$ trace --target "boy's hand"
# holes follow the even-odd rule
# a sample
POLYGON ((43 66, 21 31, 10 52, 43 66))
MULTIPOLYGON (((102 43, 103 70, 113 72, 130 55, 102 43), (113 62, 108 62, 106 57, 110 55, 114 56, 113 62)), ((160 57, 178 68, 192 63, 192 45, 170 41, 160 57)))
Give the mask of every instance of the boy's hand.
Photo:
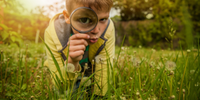
POLYGON ((86 46, 88 46, 88 44, 86 40, 87 39, 88 39, 91 37, 87 34, 75 33, 77 34, 72 35, 69 39, 68 45, 69 47, 69 57, 68 61, 69 63, 73 63, 74 64, 76 68, 75 67, 75 71, 79 69, 77 69, 79 61, 82 59, 86 46))

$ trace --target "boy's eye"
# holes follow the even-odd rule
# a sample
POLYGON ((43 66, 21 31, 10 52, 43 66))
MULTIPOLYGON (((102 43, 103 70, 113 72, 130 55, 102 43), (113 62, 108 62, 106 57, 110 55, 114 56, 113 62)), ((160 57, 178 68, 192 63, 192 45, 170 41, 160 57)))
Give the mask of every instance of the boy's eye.
POLYGON ((102 18, 104 19, 100 19, 100 21, 106 21, 108 19, 106 18, 102 18))
POLYGON ((78 20, 82 23, 87 24, 92 22, 91 19, 87 18, 81 18, 78 20))

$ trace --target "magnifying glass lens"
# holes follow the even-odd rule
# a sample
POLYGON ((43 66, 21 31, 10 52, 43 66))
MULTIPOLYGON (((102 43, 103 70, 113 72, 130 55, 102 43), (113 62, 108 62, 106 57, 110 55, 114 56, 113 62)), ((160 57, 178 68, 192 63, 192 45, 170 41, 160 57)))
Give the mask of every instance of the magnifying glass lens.
POLYGON ((95 28, 97 23, 98 23, 98 19, 96 14, 92 9, 85 7, 82 7, 75 9, 74 12, 73 11, 70 17, 71 25, 75 30, 76 30, 81 33, 85 33, 90 31, 95 28))

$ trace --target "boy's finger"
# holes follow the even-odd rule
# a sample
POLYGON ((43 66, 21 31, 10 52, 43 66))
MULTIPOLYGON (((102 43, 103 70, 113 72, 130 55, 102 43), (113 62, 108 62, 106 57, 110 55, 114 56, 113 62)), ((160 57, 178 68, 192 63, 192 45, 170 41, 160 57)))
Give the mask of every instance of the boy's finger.
POLYGON ((91 37, 87 34, 83 34, 78 33, 76 34, 75 34, 69 38, 72 40, 75 39, 89 39, 91 37))
MULTIPOLYGON (((77 40, 71 40, 70 42, 70 46, 81 45, 89 46, 88 45, 88 44, 86 40, 84 39, 81 39, 77 40)), ((68 44, 69 46, 69 41, 68 44)))
MULTIPOLYGON (((69 56, 73 59, 83 55, 84 53, 84 51, 82 50, 78 50, 80 51, 70 52, 69 51, 69 56)), ((78 60, 78 59, 77 58, 77 60, 78 60)), ((80 60, 81 60, 81 59, 80 58, 80 60)))
POLYGON ((73 51, 72 52, 81 50, 85 51, 85 48, 87 48, 83 45, 80 45, 76 46, 70 46, 69 51, 73 51))

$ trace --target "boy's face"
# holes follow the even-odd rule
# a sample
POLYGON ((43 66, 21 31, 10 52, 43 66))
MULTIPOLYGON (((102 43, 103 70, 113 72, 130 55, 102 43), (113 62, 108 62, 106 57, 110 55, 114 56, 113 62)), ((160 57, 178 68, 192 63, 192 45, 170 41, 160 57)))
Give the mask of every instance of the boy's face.
MULTIPOLYGON (((91 7, 91 9, 93 9, 96 13, 98 17, 98 22, 95 28, 89 32, 83 34, 87 34, 90 35, 90 39, 86 40, 87 41, 89 45, 96 43, 97 41, 103 33, 106 28, 108 23, 109 13, 111 11, 106 11, 102 10, 100 11, 96 9, 94 8, 96 7, 91 7)), ((63 11, 65 18, 66 23, 70 24, 70 19, 69 15, 70 16, 66 10, 64 11, 63 11)), ((83 7, 87 7, 89 6, 85 6, 76 4, 75 5, 73 8, 74 8, 73 10, 77 9, 75 8, 83 7)), ((79 33, 79 32, 75 30, 72 28, 72 29, 75 34, 79 33)))

